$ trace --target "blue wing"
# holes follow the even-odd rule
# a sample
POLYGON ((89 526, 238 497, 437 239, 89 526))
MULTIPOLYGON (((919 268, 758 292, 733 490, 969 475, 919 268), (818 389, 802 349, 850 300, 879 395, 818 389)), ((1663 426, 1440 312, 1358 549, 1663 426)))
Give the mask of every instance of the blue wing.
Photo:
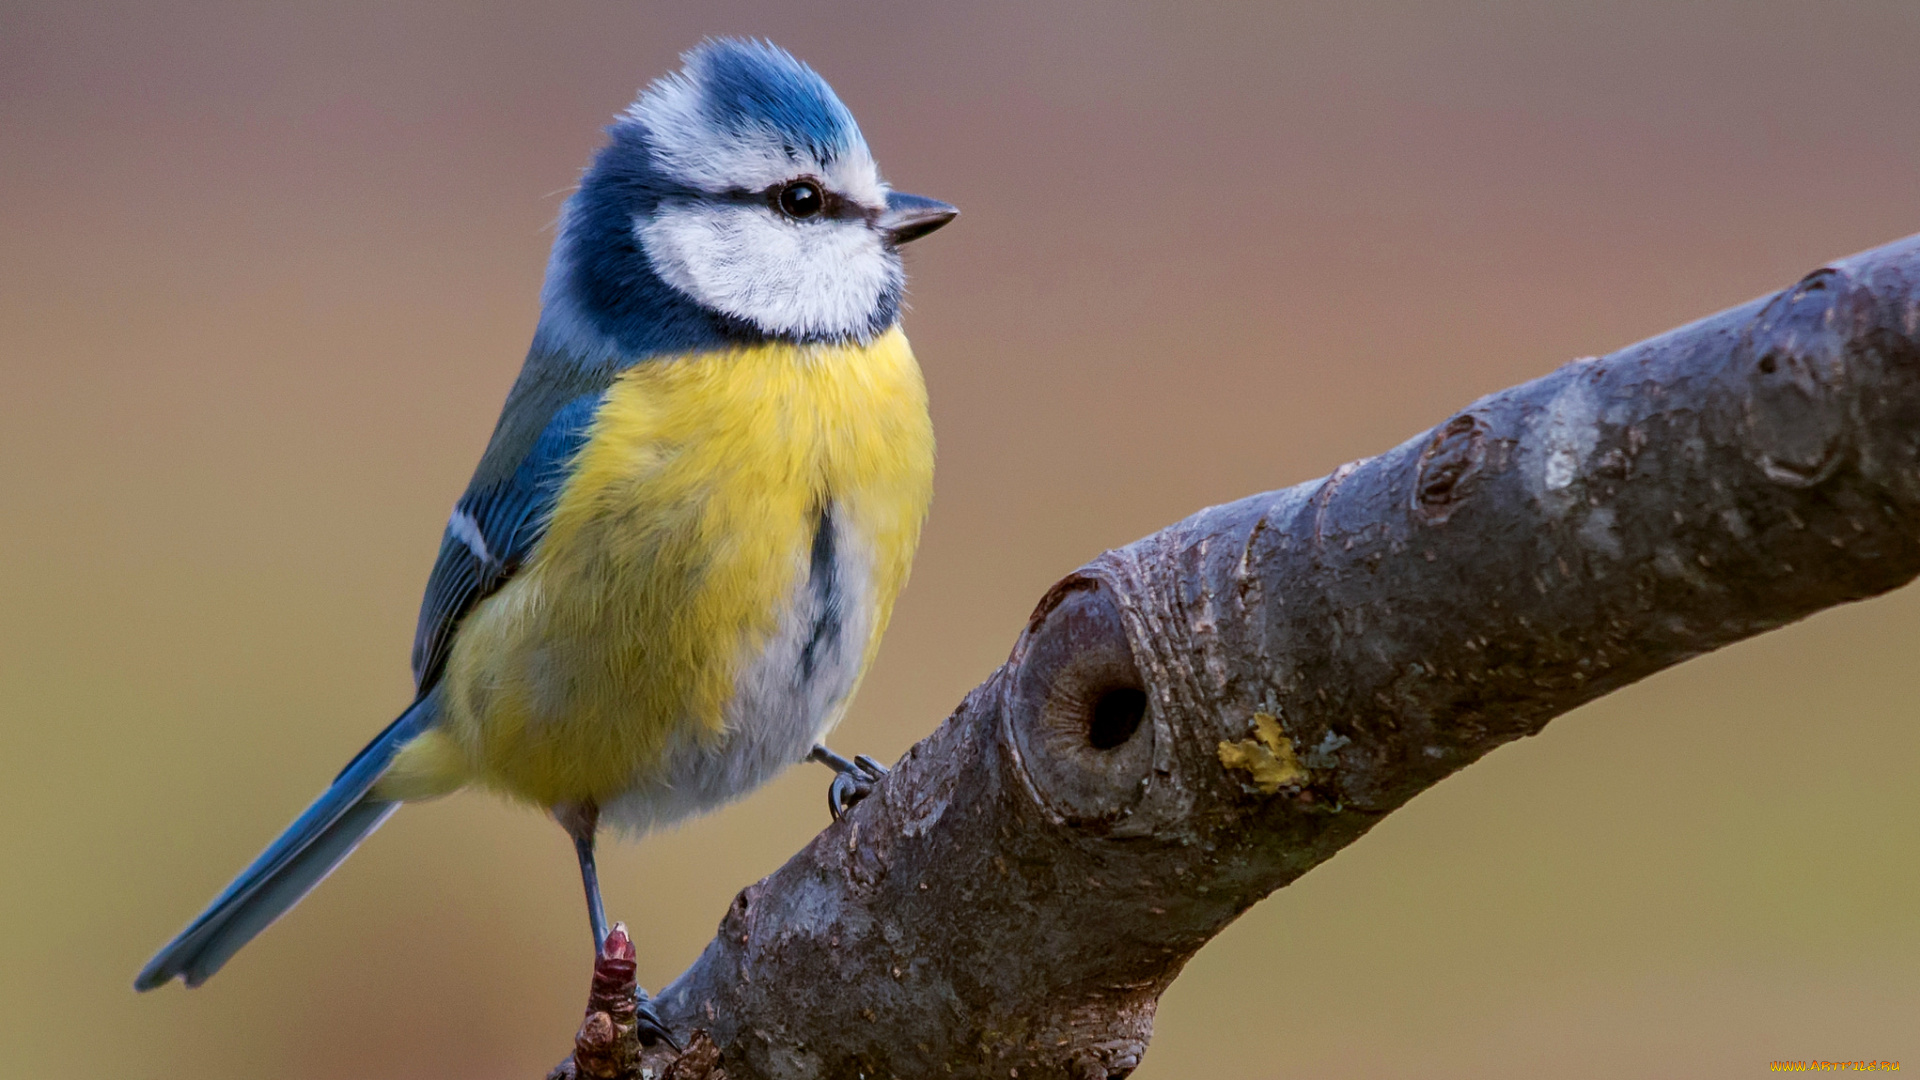
POLYGON ((561 401, 541 427, 512 423, 517 402, 512 399, 476 476, 452 513, 423 600, 411 659, 418 691, 424 695, 442 675, 459 622, 474 605, 504 585, 525 561, 541 539, 571 462, 584 442, 604 392, 596 389, 561 401), (515 430, 538 432, 516 459, 502 461, 502 450, 517 451, 515 430))

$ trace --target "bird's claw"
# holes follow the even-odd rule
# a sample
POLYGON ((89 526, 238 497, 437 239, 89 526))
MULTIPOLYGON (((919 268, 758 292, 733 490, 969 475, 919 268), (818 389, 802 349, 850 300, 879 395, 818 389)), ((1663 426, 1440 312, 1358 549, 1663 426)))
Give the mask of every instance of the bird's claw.
POLYGON ((853 806, 871 793, 875 784, 888 773, 888 769, 867 755, 858 755, 853 759, 852 767, 838 772, 829 788, 829 808, 835 821, 843 819, 853 806))
POLYGON ((664 1042, 677 1053, 684 1053, 684 1049, 677 1041, 655 1010, 651 998, 642 991, 637 993, 635 1007, 635 1034, 643 1046, 651 1047, 660 1042, 664 1042))

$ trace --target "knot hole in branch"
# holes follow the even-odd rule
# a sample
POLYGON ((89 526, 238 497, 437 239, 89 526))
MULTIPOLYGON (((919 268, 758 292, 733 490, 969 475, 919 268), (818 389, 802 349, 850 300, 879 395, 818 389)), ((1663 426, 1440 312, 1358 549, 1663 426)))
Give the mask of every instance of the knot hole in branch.
POLYGON ((1099 691, 1093 702, 1088 730, 1088 741, 1095 749, 1105 751, 1120 747, 1132 738, 1145 714, 1146 698, 1143 688, 1131 686, 1112 686, 1099 691))
POLYGON ((1141 798, 1153 761, 1153 725, 1148 722, 1149 696, 1134 657, 1120 610, 1107 588, 1088 579, 1074 578, 1059 587, 1030 624, 1010 693, 1010 734, 1033 787, 1056 813, 1077 825, 1108 826, 1126 816, 1141 798))

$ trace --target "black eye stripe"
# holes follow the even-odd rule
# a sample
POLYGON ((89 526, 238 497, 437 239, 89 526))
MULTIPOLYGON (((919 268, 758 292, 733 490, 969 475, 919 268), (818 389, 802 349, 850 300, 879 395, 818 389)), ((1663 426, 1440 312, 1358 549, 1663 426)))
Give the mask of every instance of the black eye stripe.
POLYGON ((705 198, 717 198, 736 203, 763 205, 784 217, 794 220, 809 221, 828 219, 871 220, 877 212, 838 195, 815 177, 801 176, 760 190, 732 189, 723 192, 706 194, 705 198), (820 196, 820 209, 815 213, 801 217, 792 214, 780 204, 783 191, 800 184, 810 185, 820 196))

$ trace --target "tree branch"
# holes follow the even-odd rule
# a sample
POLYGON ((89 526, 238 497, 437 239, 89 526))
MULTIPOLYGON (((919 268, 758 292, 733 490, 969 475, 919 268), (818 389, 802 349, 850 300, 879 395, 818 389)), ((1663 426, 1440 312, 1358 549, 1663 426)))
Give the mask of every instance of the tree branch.
MULTIPOLYGON (((705 1030, 732 1080, 873 1076, 1111 1077, 1127 1074, 1146 1052, 1156 1001, 1192 954, 1246 908, 1326 859, 1427 786, 1578 705, 1683 660, 1838 604, 1895 589, 1920 569, 1920 241, 1914 237, 1821 269, 1786 291, 1480 400, 1422 436, 1317 481, 1209 509, 1083 566, 1043 597, 1008 659, 851 814, 734 901, 704 955, 660 996, 659 1010, 676 1031, 705 1030)), ((657 1075, 673 1054, 659 1047, 645 1056, 657 1075)))

